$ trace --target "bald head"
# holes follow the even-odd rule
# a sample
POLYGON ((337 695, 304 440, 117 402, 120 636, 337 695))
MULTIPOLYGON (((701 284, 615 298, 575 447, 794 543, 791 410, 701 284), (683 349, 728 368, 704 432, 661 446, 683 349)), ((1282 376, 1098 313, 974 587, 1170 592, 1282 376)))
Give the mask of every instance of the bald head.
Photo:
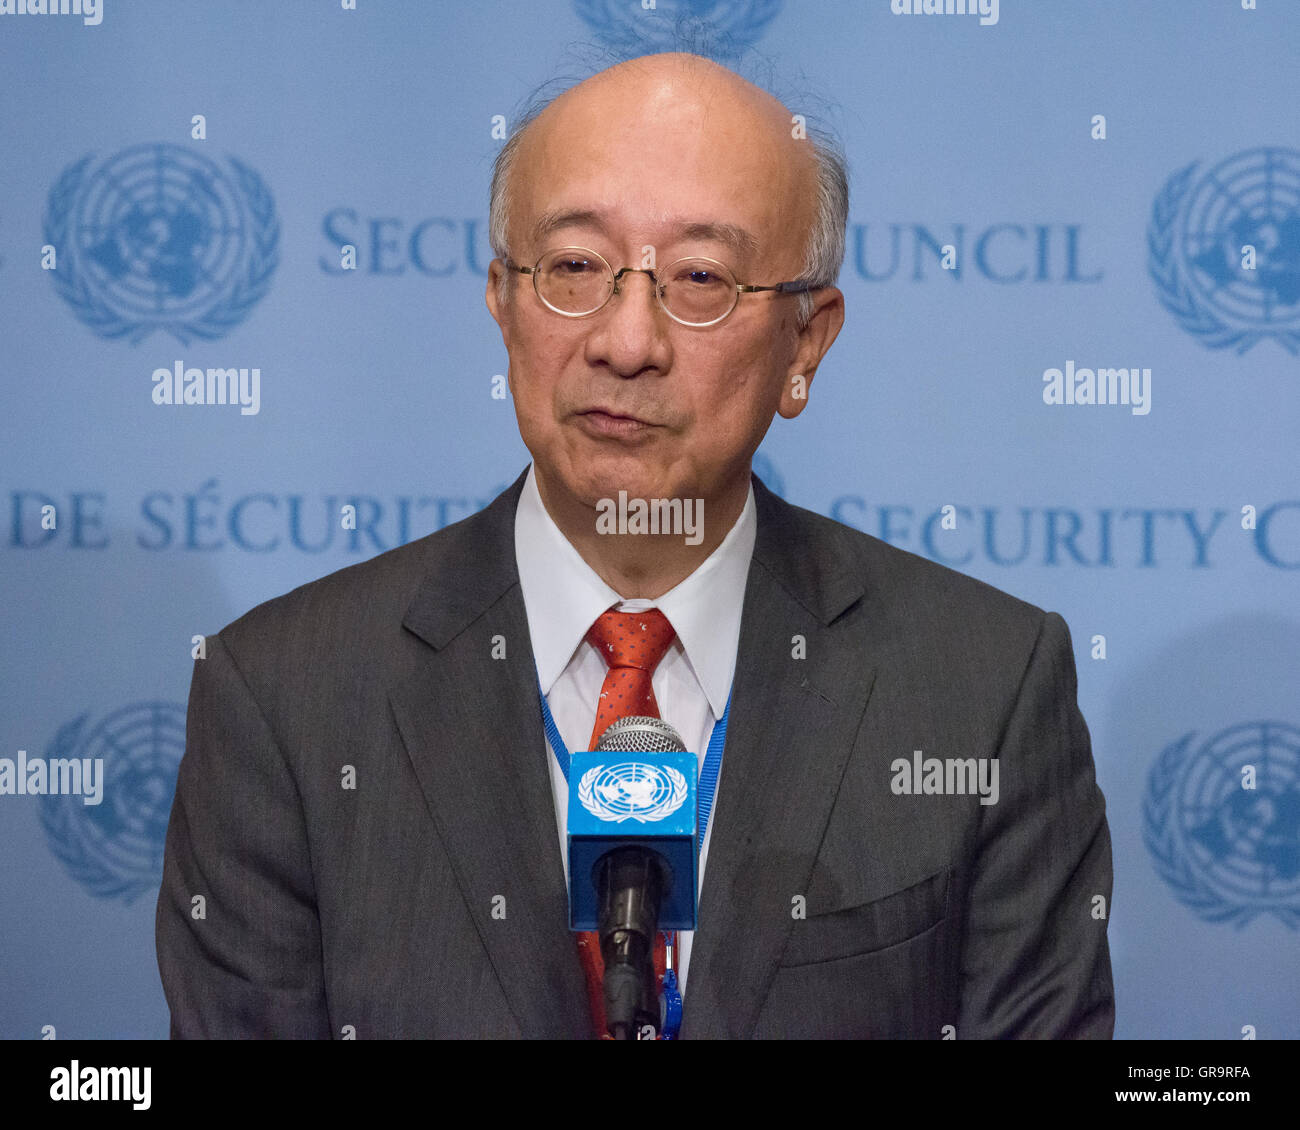
POLYGON ((713 60, 683 52, 670 52, 637 57, 611 66, 558 95, 544 107, 534 120, 539 124, 594 110, 607 129, 611 122, 631 122, 644 110, 643 117, 653 120, 666 112, 697 115, 700 121, 710 114, 718 115, 718 123, 727 115, 737 115, 755 125, 788 137, 790 132, 790 112, 775 97, 713 60))
POLYGON ((492 184, 491 239, 495 254, 529 264, 546 248, 567 244, 592 245, 575 237, 585 233, 624 238, 616 265, 641 265, 646 245, 659 257, 669 244, 726 261, 743 281, 763 284, 805 277, 822 285, 833 285, 842 257, 848 193, 842 160, 833 146, 804 135, 790 110, 772 95, 723 66, 701 56, 674 52, 638 57, 605 69, 529 112, 499 155, 492 184), (586 212, 587 227, 566 223, 572 212, 586 212))
MULTIPOLYGON (((775 98, 712 61, 688 54, 670 53, 634 59, 608 69, 557 97, 534 121, 522 139, 512 191, 522 214, 535 217, 543 210, 537 205, 560 175, 572 175, 576 167, 637 170, 645 184, 644 200, 663 205, 670 193, 655 191, 682 177, 703 180, 729 198, 742 194, 758 205, 767 238, 777 233, 800 244, 799 234, 808 231, 816 185, 816 165, 807 143, 792 138, 791 115, 775 98)), ((529 239, 535 232, 509 231, 510 240, 529 239)), ((614 208, 631 200, 606 200, 614 208)))

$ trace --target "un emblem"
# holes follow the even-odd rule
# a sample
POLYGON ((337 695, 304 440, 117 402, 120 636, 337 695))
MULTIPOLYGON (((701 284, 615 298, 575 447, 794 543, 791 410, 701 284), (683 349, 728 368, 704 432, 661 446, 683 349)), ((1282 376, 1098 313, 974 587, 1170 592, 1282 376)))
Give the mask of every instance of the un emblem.
POLYGON ((598 765, 584 773, 580 781, 578 793, 580 802, 587 811, 602 821, 622 822, 630 818, 642 823, 659 821, 677 811, 686 799, 688 788, 685 776, 670 766, 660 766, 645 762, 622 762, 610 765, 598 765))
POLYGON ((1300 351, 1300 151, 1272 147, 1249 150, 1229 158, 1197 178, 1195 162, 1170 177, 1155 202, 1148 230, 1149 269, 1161 301, 1185 330, 1211 348, 1234 347, 1239 355, 1270 337, 1294 354, 1300 351))
POLYGON ((626 58, 652 53, 685 49, 703 37, 710 49, 702 52, 719 61, 734 60, 758 40, 781 8, 783 0, 656 0, 653 12, 627 0, 575 0, 575 9, 580 18, 590 26, 604 44, 626 58))
POLYGON ((186 709, 166 702, 144 702, 123 708, 89 729, 85 713, 61 728, 46 752, 46 758, 103 758, 104 776, 103 802, 94 806, 84 805, 80 797, 47 795, 40 797, 40 818, 50 847, 73 878, 95 897, 122 897, 128 903, 157 885, 161 876, 166 829, 185 741, 186 709))
POLYGON ((104 338, 128 338, 134 345, 155 330, 167 331, 185 346, 196 339, 217 340, 244 319, 269 288, 278 260, 279 223, 271 195, 258 173, 231 157, 229 175, 211 160, 188 149, 168 144, 149 144, 127 149, 95 168, 89 155, 66 169, 50 191, 44 221, 44 241, 57 249, 56 269, 48 271, 58 292, 82 321, 104 338))
POLYGON ((1244 926, 1257 916, 1272 914, 1292 928, 1300 928, 1300 729, 1277 721, 1232 726, 1192 751, 1193 733, 1187 734, 1162 751, 1150 773, 1143 808, 1143 836, 1161 877, 1170 885, 1178 899, 1206 920, 1244 926), (1243 788, 1243 766, 1255 767, 1255 789, 1243 788))

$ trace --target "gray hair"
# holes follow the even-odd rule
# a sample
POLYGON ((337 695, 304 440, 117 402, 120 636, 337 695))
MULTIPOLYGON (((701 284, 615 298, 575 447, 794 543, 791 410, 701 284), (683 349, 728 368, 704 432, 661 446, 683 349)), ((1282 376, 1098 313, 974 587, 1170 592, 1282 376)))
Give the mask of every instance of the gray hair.
MULTIPOLYGON (((805 127, 808 142, 812 146, 816 167, 817 201, 812 227, 805 245, 800 279, 818 287, 834 286, 844 260, 849 201, 848 166, 842 147, 831 130, 810 122, 805 127)), ((496 257, 507 257, 511 199, 511 179, 522 141, 529 126, 556 98, 597 72, 593 70, 579 78, 549 80, 527 98, 515 118, 514 127, 495 158, 491 178, 489 212, 489 242, 496 257)), ((812 293, 798 294, 798 324, 801 329, 810 320, 815 302, 812 293)), ((498 288, 498 300, 506 303, 510 276, 505 274, 498 288)), ((797 104, 822 101, 817 96, 805 94, 797 104)), ((764 89, 771 84, 754 83, 764 89)))

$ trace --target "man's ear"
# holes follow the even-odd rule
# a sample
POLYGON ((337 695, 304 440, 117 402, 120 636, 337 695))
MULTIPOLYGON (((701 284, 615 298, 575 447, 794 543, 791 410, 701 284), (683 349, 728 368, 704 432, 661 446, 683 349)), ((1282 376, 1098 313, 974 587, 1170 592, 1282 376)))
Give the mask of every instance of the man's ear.
POLYGON ((837 287, 826 287, 813 292, 816 304, 808 322, 798 333, 795 356, 787 372, 778 407, 779 414, 787 419, 796 417, 806 407, 811 384, 820 363, 844 325, 845 305, 842 293, 837 287))
POLYGON ((505 267, 503 261, 494 257, 489 266, 485 297, 489 311, 501 330, 504 338, 505 328, 502 319, 504 313, 502 295, 502 281, 505 276, 505 267))
MULTIPOLYGON (((498 325, 508 357, 510 352, 510 324, 508 318, 510 297, 507 289, 509 282, 503 260, 494 257, 489 266, 485 295, 486 303, 491 314, 498 325)), ((515 392, 513 380, 513 367, 507 363, 506 380, 512 396, 515 392)))

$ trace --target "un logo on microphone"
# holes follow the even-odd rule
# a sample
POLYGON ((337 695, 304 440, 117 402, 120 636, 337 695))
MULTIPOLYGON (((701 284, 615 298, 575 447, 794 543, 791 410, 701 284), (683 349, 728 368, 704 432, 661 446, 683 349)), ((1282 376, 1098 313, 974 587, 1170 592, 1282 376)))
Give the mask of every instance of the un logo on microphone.
POLYGON ((1238 153, 1198 177, 1196 162, 1170 177, 1156 200, 1148 230, 1148 265, 1161 302, 1186 331, 1211 348, 1234 348, 1239 355, 1270 337, 1293 354, 1300 353, 1300 151, 1269 146, 1238 153))
POLYGON ((91 727, 84 713, 61 728, 46 752, 46 758, 103 758, 103 796, 100 804, 87 807, 80 797, 47 795, 40 797, 40 819, 51 850, 72 877, 91 894, 100 898, 121 897, 128 904, 158 885, 162 871, 165 838, 179 767, 185 746, 186 711, 182 706, 165 702, 142 702, 120 709, 91 727))
POLYGON ((1143 807, 1143 835, 1157 869, 1179 899, 1205 920, 1245 926, 1257 916, 1271 914, 1293 929, 1300 928, 1300 729, 1278 721, 1234 725, 1196 747, 1189 732, 1161 752, 1150 772, 1143 807))
POLYGON ((157 329, 169 333, 185 346, 195 339, 215 340, 240 323, 268 290, 279 259, 279 223, 269 190, 256 171, 230 157, 228 173, 207 157, 173 144, 150 144, 129 148, 95 167, 89 155, 66 169, 49 194, 44 222, 44 241, 56 250, 55 268, 48 272, 56 289, 80 320, 102 337, 139 342, 157 329))
POLYGON ((593 767, 581 776, 578 791, 579 801, 588 812, 599 820, 620 823, 629 819, 644 823, 660 821, 676 812, 685 801, 688 794, 687 780, 683 774, 671 766, 634 761, 593 767))

